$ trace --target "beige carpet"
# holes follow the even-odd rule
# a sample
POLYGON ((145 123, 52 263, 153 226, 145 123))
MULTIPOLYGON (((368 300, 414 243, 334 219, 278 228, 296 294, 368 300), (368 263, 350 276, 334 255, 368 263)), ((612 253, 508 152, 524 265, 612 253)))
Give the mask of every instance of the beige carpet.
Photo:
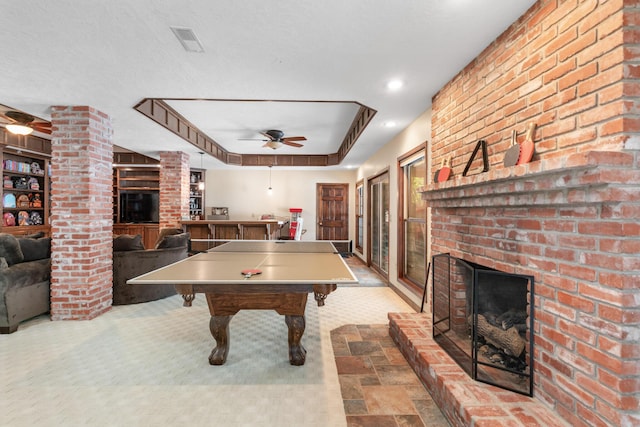
POLYGON ((344 324, 387 324, 387 312, 412 312, 414 311, 387 287, 358 288, 344 287, 329 295, 325 307, 318 308, 310 297, 307 307, 307 327, 302 341, 307 350, 306 364, 299 368, 288 363, 286 326, 282 317, 271 311, 242 311, 230 323, 230 353, 224 366, 209 366, 207 358, 215 343, 208 330, 209 314, 203 297, 199 294, 191 308, 183 308, 180 296, 143 304, 114 307, 111 312, 90 321, 50 321, 44 316, 22 323, 15 334, 0 336, 0 425, 5 426, 279 426, 346 426, 345 415, 329 332, 344 324))

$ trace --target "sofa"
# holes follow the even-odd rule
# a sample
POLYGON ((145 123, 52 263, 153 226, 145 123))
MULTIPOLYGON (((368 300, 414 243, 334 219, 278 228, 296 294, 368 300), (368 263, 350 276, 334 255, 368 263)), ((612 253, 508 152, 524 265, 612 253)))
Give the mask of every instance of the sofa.
POLYGON ((40 234, 18 238, 12 234, 0 233, 0 333, 7 334, 17 331, 19 323, 30 318, 49 312, 50 308, 51 239, 40 234))
POLYGON ((181 260, 187 258, 190 239, 190 233, 183 233, 181 229, 162 229, 153 249, 145 249, 140 235, 122 235, 114 237, 113 248, 113 305, 122 305, 142 303, 160 299, 177 294, 174 285, 139 285, 135 286, 126 284, 127 280, 181 260))

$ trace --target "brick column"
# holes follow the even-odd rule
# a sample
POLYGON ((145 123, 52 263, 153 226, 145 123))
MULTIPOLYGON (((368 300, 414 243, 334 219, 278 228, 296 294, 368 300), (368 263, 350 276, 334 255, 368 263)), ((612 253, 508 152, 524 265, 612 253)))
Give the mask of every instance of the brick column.
POLYGON ((160 152, 160 194, 159 207, 160 211, 159 220, 159 225, 160 229, 171 227, 178 227, 183 216, 185 217, 189 216, 189 176, 190 172, 189 161, 189 155, 183 152, 160 152))
POLYGON ((113 149, 111 120, 106 114, 86 106, 55 106, 52 111, 51 206, 50 220, 52 240, 51 257, 52 261, 51 284, 51 320, 85 320, 94 318, 111 309, 112 299, 112 174, 113 149))

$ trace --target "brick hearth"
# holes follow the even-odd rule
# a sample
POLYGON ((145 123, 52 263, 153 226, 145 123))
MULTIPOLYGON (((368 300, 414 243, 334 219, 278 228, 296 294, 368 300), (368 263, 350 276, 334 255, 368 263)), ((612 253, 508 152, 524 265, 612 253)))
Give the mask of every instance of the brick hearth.
POLYGON ((449 421, 453 426, 498 427, 504 426, 513 427, 545 427, 552 426, 557 427, 570 426, 550 409, 542 404, 539 400, 483 383, 472 380, 440 346, 433 340, 430 314, 422 313, 389 313, 390 335, 449 421))

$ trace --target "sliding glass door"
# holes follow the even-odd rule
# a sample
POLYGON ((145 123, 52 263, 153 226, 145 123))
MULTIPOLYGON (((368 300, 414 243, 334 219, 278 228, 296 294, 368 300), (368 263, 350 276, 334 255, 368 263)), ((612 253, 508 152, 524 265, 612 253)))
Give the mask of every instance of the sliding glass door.
POLYGON ((386 172, 369 180, 370 220, 370 265, 388 278, 389 256, 389 174, 386 172))

